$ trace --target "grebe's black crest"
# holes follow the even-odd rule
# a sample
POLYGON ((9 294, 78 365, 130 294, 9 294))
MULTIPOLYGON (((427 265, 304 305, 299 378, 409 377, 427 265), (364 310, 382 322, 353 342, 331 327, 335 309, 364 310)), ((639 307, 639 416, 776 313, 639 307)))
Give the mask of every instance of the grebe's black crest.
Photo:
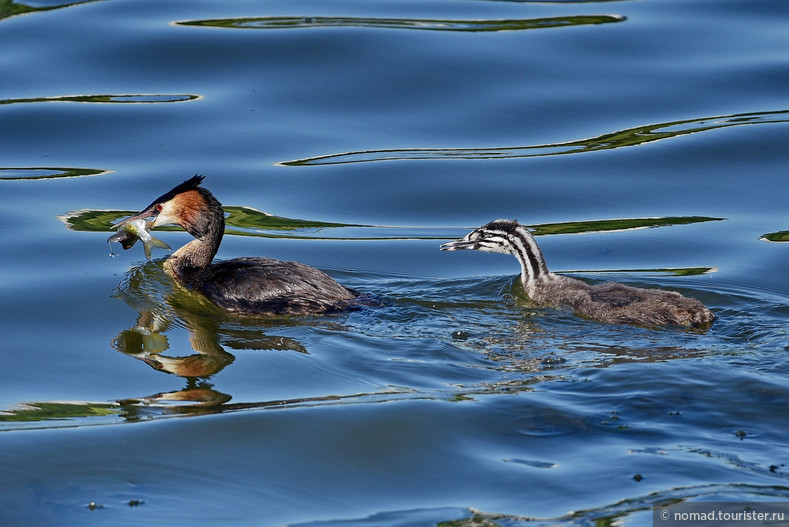
POLYGON ((177 195, 192 190, 205 190, 200 188, 200 185, 206 176, 197 174, 195 176, 179 184, 169 191, 152 201, 144 210, 150 210, 158 204, 162 204, 171 200, 177 195))
POLYGON ((604 322, 629 324, 645 326, 663 326, 708 327, 715 318, 714 314, 699 301, 685 297, 673 291, 637 288, 611 282, 602 284, 590 285, 577 279, 549 272, 541 251, 530 231, 515 220, 501 220, 493 221, 471 232, 462 239, 444 244, 439 248, 446 251, 465 250, 476 250, 512 254, 517 258, 521 266, 521 278, 525 292, 534 301, 541 304, 570 308, 578 315, 604 322))

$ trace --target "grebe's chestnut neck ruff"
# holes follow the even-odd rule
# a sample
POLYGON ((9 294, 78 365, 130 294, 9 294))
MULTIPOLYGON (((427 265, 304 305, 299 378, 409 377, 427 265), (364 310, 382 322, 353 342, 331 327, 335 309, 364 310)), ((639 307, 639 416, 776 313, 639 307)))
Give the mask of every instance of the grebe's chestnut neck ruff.
POLYGON ((676 292, 662 290, 637 288, 613 282, 591 285, 573 278, 549 272, 541 251, 534 238, 527 228, 514 220, 501 219, 493 221, 471 232, 462 239, 443 244, 440 250, 453 251, 466 249, 511 254, 517 258, 521 266, 521 278, 526 294, 537 303, 572 309, 577 315, 607 323, 620 323, 644 326, 665 326, 708 327, 715 318, 714 314, 699 301, 685 297, 676 292))
POLYGON ((155 217, 151 228, 164 225, 179 225, 195 238, 172 254, 165 263, 165 268, 175 279, 188 288, 198 290, 219 307, 230 311, 251 314, 313 314, 341 310, 352 306, 359 293, 341 285, 319 270, 297 262, 281 261, 269 258, 246 257, 211 263, 220 246, 225 228, 224 212, 220 203, 208 190, 200 186, 204 176, 194 176, 156 199, 141 212, 119 224, 142 218, 155 217))

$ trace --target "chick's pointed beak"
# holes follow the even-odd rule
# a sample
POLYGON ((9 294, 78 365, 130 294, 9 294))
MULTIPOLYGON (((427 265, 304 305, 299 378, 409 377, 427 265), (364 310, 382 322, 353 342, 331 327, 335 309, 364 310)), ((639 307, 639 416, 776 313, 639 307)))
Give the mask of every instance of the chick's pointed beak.
POLYGON ((476 248, 476 242, 470 241, 465 239, 461 239, 442 244, 440 247, 441 252, 442 251, 472 250, 476 248))

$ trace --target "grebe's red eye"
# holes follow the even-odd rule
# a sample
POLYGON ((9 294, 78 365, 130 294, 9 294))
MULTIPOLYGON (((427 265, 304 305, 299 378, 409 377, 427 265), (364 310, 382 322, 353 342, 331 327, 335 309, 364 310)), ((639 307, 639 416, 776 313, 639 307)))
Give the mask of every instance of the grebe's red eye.
POLYGON ((156 204, 156 206, 155 207, 157 211, 161 211, 163 208, 161 204, 156 204))

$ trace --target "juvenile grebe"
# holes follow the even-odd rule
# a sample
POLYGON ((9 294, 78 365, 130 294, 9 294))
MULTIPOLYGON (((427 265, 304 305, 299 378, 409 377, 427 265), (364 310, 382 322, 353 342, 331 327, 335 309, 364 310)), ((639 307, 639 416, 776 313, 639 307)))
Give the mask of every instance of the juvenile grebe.
POLYGON ((300 263, 257 257, 243 257, 211 264, 219 248, 225 229, 224 211, 219 201, 206 189, 199 186, 205 176, 197 175, 175 187, 155 200, 140 213, 121 222, 119 226, 134 220, 155 217, 150 228, 165 225, 179 225, 196 239, 174 252, 164 264, 166 271, 187 288, 198 290, 216 305, 228 311, 250 314, 314 314, 341 310, 351 306, 359 293, 343 286, 321 271, 300 263))
POLYGON ((715 318, 714 314, 699 301, 685 297, 673 291, 637 288, 613 282, 591 285, 577 279, 549 272, 541 251, 534 238, 527 228, 514 220, 499 219, 491 222, 471 232, 462 239, 441 245, 440 250, 452 251, 466 249, 511 254, 517 258, 522 268, 521 278, 525 292, 534 301, 541 304, 569 308, 580 316, 608 323, 618 323, 645 326, 665 326, 708 327, 715 318))

